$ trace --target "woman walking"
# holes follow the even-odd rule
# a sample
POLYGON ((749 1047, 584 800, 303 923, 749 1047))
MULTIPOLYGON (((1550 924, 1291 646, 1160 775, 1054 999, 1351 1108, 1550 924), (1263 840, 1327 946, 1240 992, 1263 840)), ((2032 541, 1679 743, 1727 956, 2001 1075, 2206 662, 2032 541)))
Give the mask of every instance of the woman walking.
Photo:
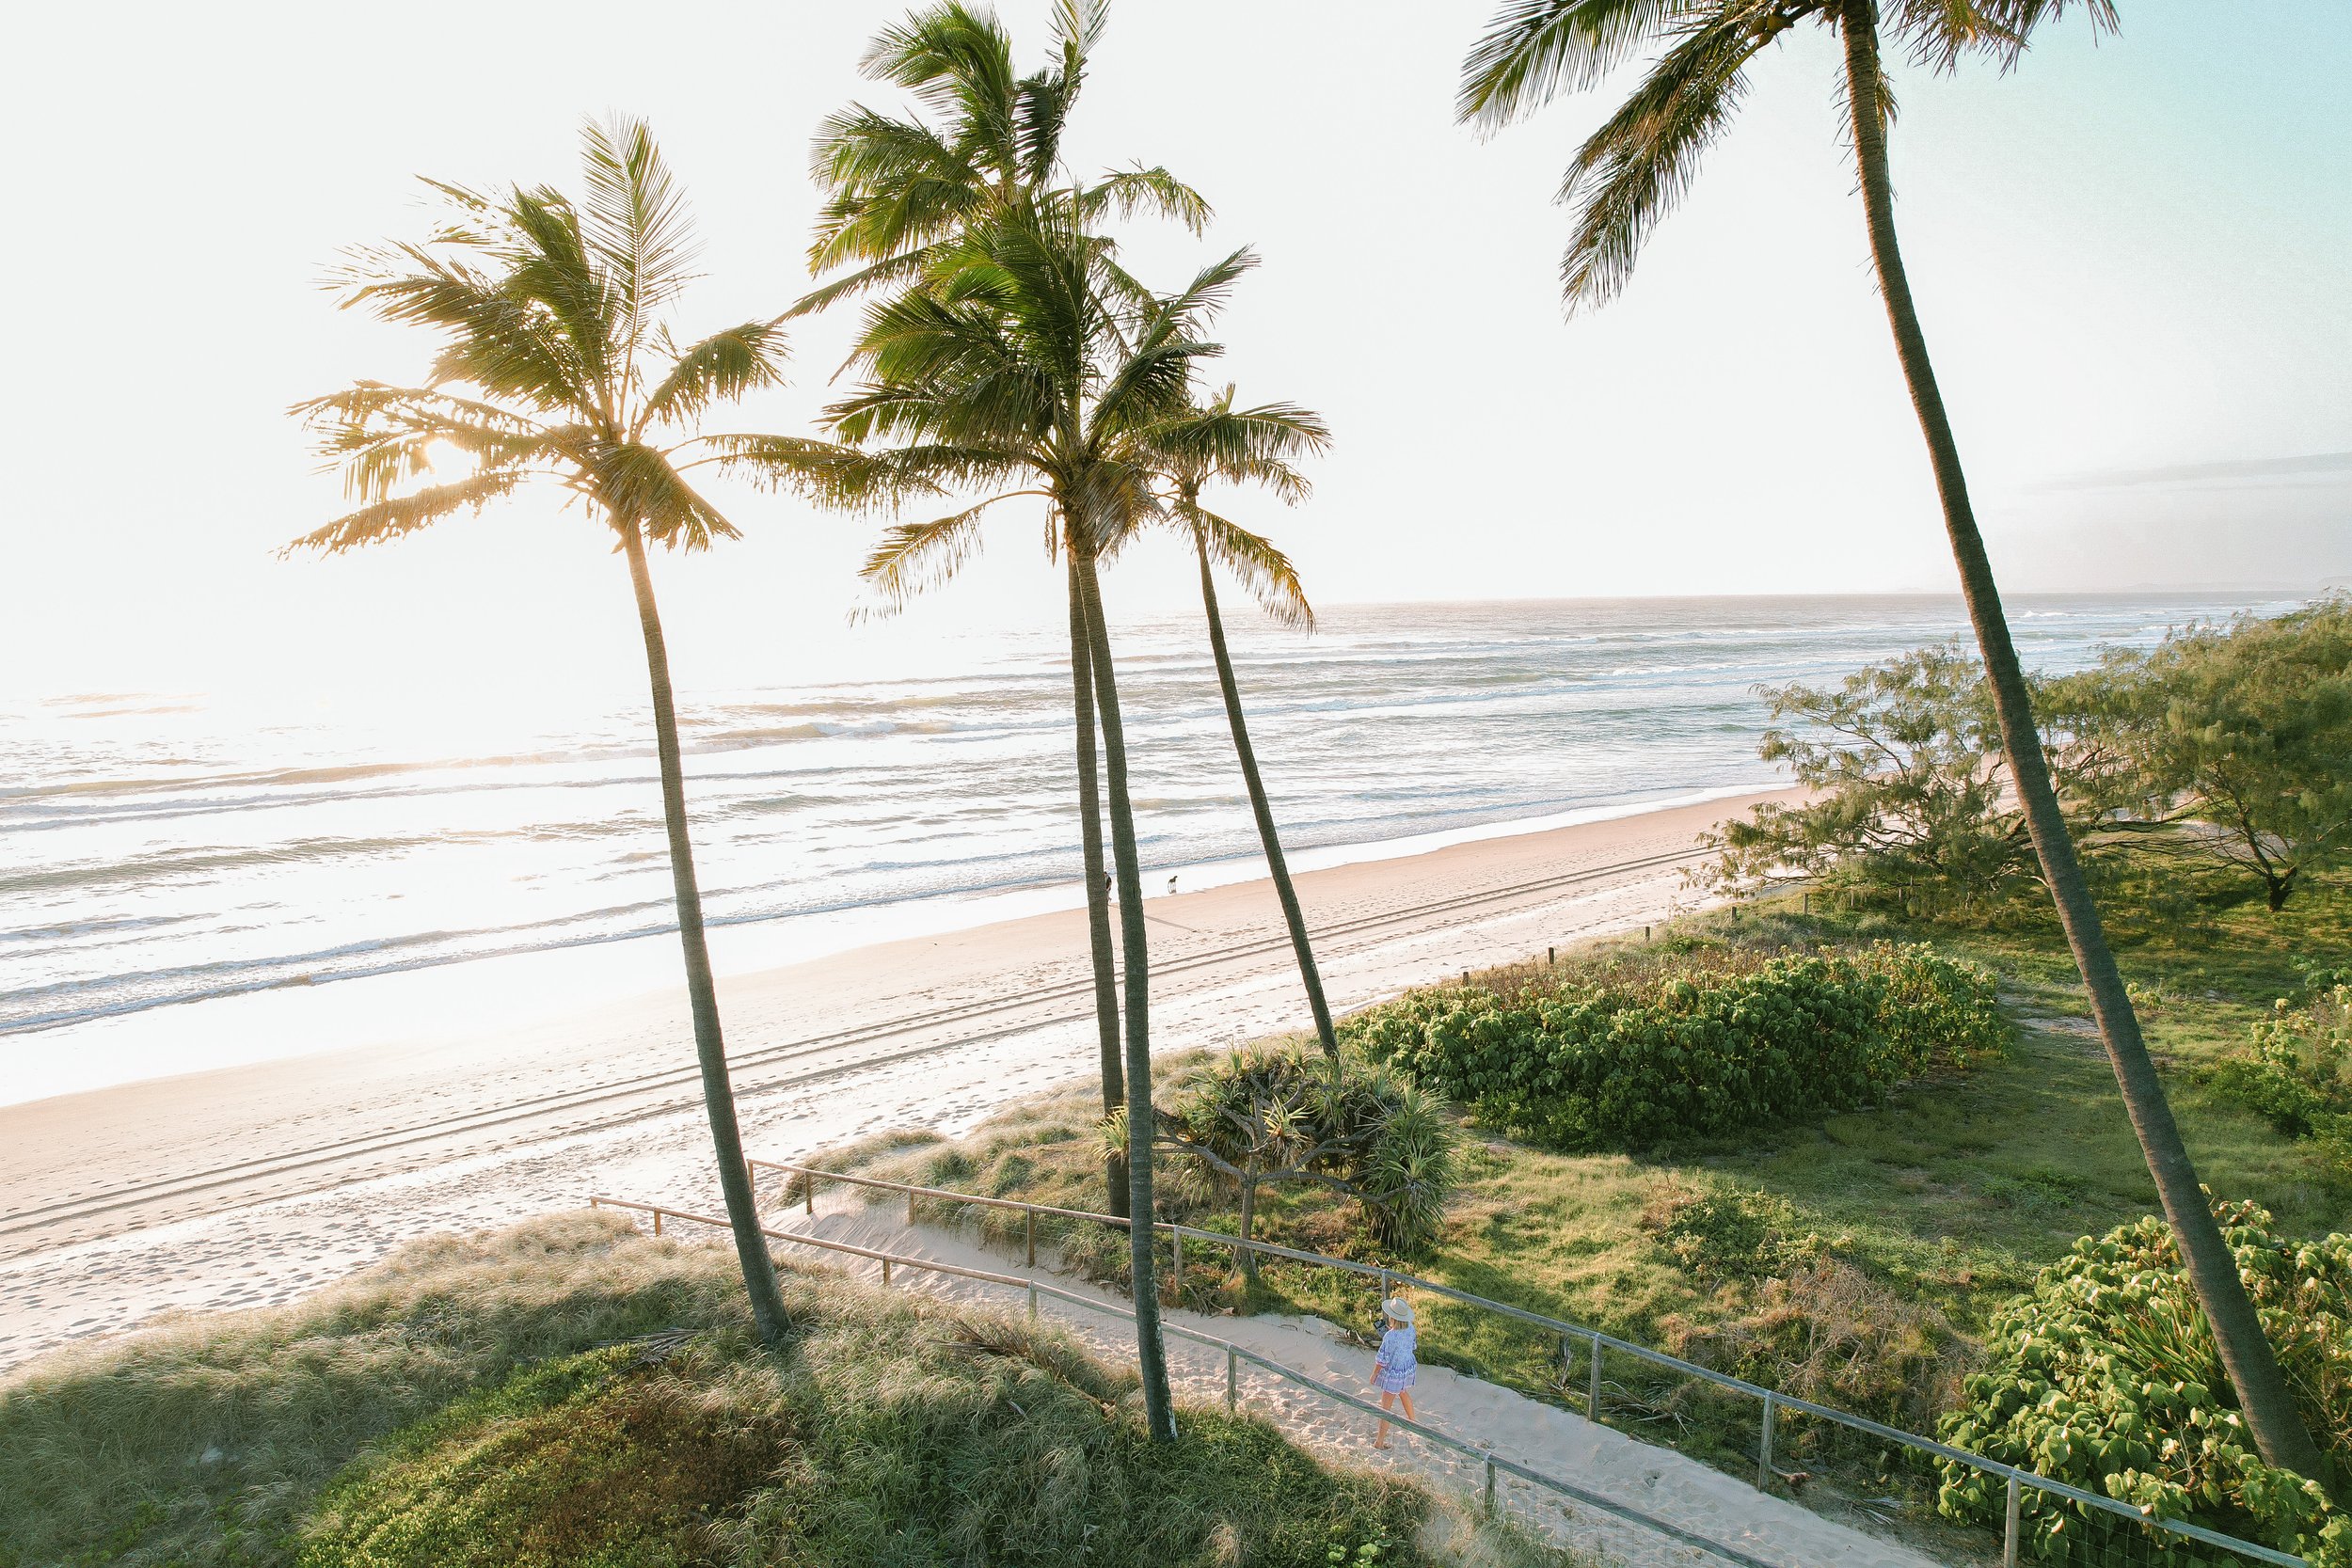
MULTIPOLYGON (((1373 1385, 1380 1393, 1380 1407, 1387 1412, 1401 1399, 1405 1418, 1417 1420, 1410 1390, 1417 1376, 1417 1340, 1412 1305, 1399 1295, 1383 1302, 1382 1314, 1387 1325, 1375 1364, 1373 1385)), ((1374 1445, 1376 1449, 1387 1449, 1390 1422, 1383 1417, 1374 1445)))

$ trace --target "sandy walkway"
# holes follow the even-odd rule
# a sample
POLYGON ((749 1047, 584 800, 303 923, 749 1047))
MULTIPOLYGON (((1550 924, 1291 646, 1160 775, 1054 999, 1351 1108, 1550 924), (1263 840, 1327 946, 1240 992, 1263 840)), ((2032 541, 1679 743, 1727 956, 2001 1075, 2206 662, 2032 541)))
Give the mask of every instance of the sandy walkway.
MULTIPOLYGON (((1779 1568, 1937 1568, 1935 1560, 1833 1522, 1688 1458, 1446 1368, 1424 1365, 1415 1393, 1421 1418, 1440 1432, 1779 1568)), ((1375 1418, 1245 1363, 1238 1381, 1241 1403, 1309 1447, 1360 1465, 1392 1469, 1435 1486, 1476 1497, 1484 1481, 1480 1461, 1409 1434, 1392 1433, 1389 1450, 1372 1449, 1375 1418)), ((1497 1500, 1515 1518, 1559 1543, 1629 1568, 1719 1568, 1726 1560, 1506 1475, 1498 1478, 1497 1500)), ((809 1221, 789 1208, 771 1217, 777 1227, 909 1257, 1044 1280, 1064 1290, 1123 1306, 1124 1299, 979 1246, 962 1235, 930 1226, 910 1227, 846 1194, 809 1221)), ((1169 1310, 1168 1321, 1240 1345, 1327 1385, 1365 1398, 1372 1352, 1345 1341, 1340 1328, 1321 1319, 1268 1316, 1236 1319, 1169 1310)), ((1221 1351, 1170 1335, 1166 1341, 1179 1398, 1210 1404, 1225 1399, 1226 1362, 1221 1351)), ((1132 1362, 1135 1345, 1128 1321, 1046 1298, 1041 1307, 1116 1364, 1132 1362)), ((900 1269, 893 1284, 958 1299, 1017 1306, 1022 1299, 1006 1287, 900 1269)), ((879 1265, 810 1248, 798 1255, 871 1278, 879 1265)))
MULTIPOLYGON (((354 1017, 342 1048, 298 1060, 205 1073, 0 1108, 0 1369, 67 1340, 132 1326, 164 1310, 236 1307, 289 1300, 429 1231, 481 1227, 574 1204, 589 1190, 656 1194, 683 1205, 716 1203, 683 994, 672 990, 480 1039, 426 1046, 372 1038, 367 1018, 354 1017)), ((1082 915, 1072 911, 882 945, 721 983, 745 1139, 753 1152, 787 1159, 881 1127, 919 1124, 956 1133, 993 1110, 1082 1072, 1095 1055, 1082 915)), ((1732 800, 1309 873, 1298 879, 1333 1005, 1349 1007, 1458 970, 1661 919, 1677 900, 1696 833, 1751 802, 1732 800)), ((1269 886, 1258 881, 1151 901, 1155 1046, 1182 1050, 1305 1025, 1304 1007, 1269 886)))

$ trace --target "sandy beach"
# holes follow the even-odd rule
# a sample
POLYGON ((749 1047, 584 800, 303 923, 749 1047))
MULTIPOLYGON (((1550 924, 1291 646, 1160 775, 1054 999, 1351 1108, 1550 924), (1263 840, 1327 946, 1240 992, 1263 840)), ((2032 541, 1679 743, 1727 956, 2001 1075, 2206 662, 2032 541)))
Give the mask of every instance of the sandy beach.
MULTIPOLYGON (((0 1369, 72 1340, 125 1330, 174 1310, 214 1310, 283 1302, 375 1259, 404 1239, 576 1205, 592 1190, 693 1206, 717 1202, 683 993, 672 990, 453 1043, 375 1040, 287 1061, 164 1079, 0 1108, 0 1369)), ((1082 912, 1071 911, 862 949, 720 983, 746 1147, 754 1155, 787 1159, 885 1126, 928 1125, 954 1133, 998 1107, 1087 1071, 1095 1053, 1082 912)), ((1453 973, 1655 921, 1693 897, 1682 879, 1701 831, 1765 798, 1749 796, 1315 871, 1298 879, 1333 1006, 1346 1009, 1453 973)), ((1215 1047, 1307 1022, 1270 886, 1260 880, 1150 899, 1155 1048, 1215 1047)))

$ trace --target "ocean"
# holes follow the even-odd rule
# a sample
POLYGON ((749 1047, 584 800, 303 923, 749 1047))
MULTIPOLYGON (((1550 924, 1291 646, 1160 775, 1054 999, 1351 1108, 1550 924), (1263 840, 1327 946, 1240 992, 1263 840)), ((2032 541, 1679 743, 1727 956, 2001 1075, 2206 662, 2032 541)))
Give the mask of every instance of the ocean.
MULTIPOLYGON (((675 973, 669 882, 645 707, 549 709, 387 728, 347 711, 254 725, 232 701, 201 694, 103 693, 0 704, 0 1102, 284 1052, 335 1037, 337 1012, 392 992, 355 983, 401 974, 412 1012, 527 971, 511 960, 557 955, 528 984, 654 988, 675 973), (265 1028, 246 997, 305 989, 300 1030, 265 1028)), ((1242 603, 1228 608, 1245 704, 1287 846, 1307 865, 1773 785, 1775 772, 1756 758, 1764 683, 1831 680, 1874 658, 1965 633, 1957 599, 1892 596, 1529 602, 1332 608, 1311 636, 1265 626, 1242 603)), ((1078 871, 1064 643, 1042 631, 964 640, 934 677, 682 690, 680 705, 699 869, 723 967, 740 971, 882 938, 1073 903, 1078 871)), ((1198 615, 1121 625, 1116 640, 1147 889, 1201 886, 1262 871, 1198 615)), ((2108 643, 2145 644, 2182 621, 2280 606, 2245 598, 2153 594, 2017 597, 2011 618, 2029 666, 2074 669, 2108 643)))

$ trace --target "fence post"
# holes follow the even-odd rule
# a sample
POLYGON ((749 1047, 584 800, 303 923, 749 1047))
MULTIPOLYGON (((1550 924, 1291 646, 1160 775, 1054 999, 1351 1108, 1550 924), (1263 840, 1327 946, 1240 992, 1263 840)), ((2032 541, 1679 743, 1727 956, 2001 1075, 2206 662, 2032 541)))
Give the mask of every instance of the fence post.
POLYGON ((1770 1390, 1764 1394, 1756 1486, 1759 1491, 1769 1491, 1772 1473, 1772 1464, 1776 1409, 1776 1399, 1770 1390))
POLYGON ((805 1212, 811 1218, 814 1214, 814 1195, 816 1177, 812 1171, 803 1170, 805 1212))
POLYGON ((1027 1266, 1036 1267, 1036 1215, 1033 1209, 1025 1211, 1025 1236, 1027 1266))
POLYGON ((2007 1488, 2005 1539, 2003 1562, 2005 1568, 2018 1568, 2020 1542, 2021 1488, 2017 1475, 2012 1471, 2008 1480, 2007 1488))
POLYGON ((1486 1456, 1484 1461, 1483 1502, 1486 1510, 1490 1515, 1495 1510, 1496 1467, 1492 1456, 1486 1456))
POLYGON ((1037 1317, 1039 1310, 1039 1294, 1036 1281, 1031 1281, 1027 1288, 1027 1314, 1033 1320, 1037 1317))
POLYGON ((1236 1350, 1229 1344, 1227 1348, 1226 1368, 1226 1397, 1229 1414, 1234 1413, 1237 1405, 1237 1376, 1238 1359, 1236 1350))
POLYGON ((1170 1230, 1171 1253, 1170 1288, 1176 1297, 1178 1305, 1181 1305, 1183 1258, 1181 1228, 1172 1226, 1170 1230))
POLYGON ((1602 1342, 1600 1334, 1596 1330, 1591 1335, 1591 1361, 1589 1370, 1587 1416, 1596 1425, 1599 1421, 1602 1389, 1602 1342))
POLYGON ((662 1235, 662 1211, 658 1206, 653 1209, 653 1233, 657 1238, 662 1235))
POLYGON ((881 1260, 882 1282, 885 1288, 891 1283, 891 1259, 885 1255, 881 1260))
POLYGON ((911 1228, 915 1223, 916 1195, 910 1191, 907 1197, 907 1224, 911 1228))

